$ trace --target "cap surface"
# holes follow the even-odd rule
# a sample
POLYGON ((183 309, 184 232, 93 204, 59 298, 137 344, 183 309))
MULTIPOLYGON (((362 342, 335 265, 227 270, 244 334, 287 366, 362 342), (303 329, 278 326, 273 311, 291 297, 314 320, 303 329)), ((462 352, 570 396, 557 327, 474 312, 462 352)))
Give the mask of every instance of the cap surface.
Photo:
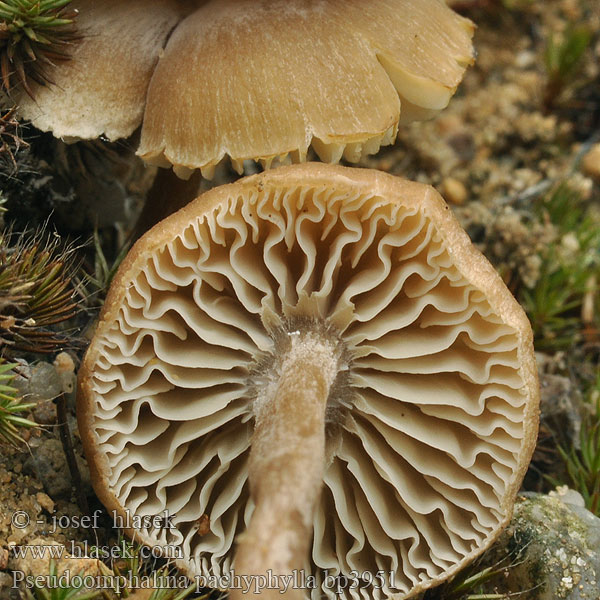
POLYGON ((472 59, 472 23, 452 11, 440 0, 211 0, 200 7, 177 26, 154 73, 149 91, 139 152, 145 160, 164 166, 172 164, 177 170, 202 168, 207 176, 224 156, 229 156, 240 172, 245 159, 261 160, 265 164, 304 161, 310 145, 325 162, 337 162, 343 156, 352 163, 394 141, 399 122, 427 117, 446 106, 472 59))
POLYGON ((112 140, 129 136, 141 123, 147 89, 153 70, 170 31, 189 8, 189 3, 178 0, 74 0, 70 6, 79 12, 76 25, 82 39, 74 46, 71 59, 48 73, 53 84, 35 87, 35 101, 23 91, 16 90, 13 95, 23 118, 30 120, 39 129, 52 132, 57 137, 93 139, 103 135, 112 140))
POLYGON ((288 339, 307 328, 339 342, 345 361, 328 395, 325 475, 321 497, 314 516, 314 537, 307 567, 315 578, 314 598, 341 592, 342 598, 407 598, 451 575, 489 546, 510 518, 513 502, 533 450, 537 429, 538 391, 530 326, 523 312, 490 264, 472 245, 438 194, 430 187, 377 172, 310 163, 278 169, 211 190, 151 230, 134 247, 113 281, 99 325, 80 371, 79 424, 96 491, 108 509, 148 516, 169 512, 173 528, 140 528, 135 536, 148 544, 179 548, 177 565, 192 575, 222 575, 231 572, 234 540, 247 528, 254 506, 249 494, 247 465, 255 415, 254 400, 288 339), (343 575, 351 584, 359 573, 359 587, 344 585, 343 575))

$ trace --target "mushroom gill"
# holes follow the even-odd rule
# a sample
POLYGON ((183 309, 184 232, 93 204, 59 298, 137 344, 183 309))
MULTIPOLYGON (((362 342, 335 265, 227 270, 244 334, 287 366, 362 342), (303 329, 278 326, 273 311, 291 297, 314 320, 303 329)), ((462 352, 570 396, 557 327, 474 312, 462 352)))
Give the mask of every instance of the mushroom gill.
POLYGON ((530 327, 523 312, 491 266, 474 247, 433 188, 376 172, 308 163, 279 169, 212 190, 152 229, 135 246, 114 280, 97 330, 80 372, 79 422, 96 490, 104 505, 123 514, 156 515, 168 510, 173 526, 138 529, 135 536, 151 546, 175 546, 182 552, 176 563, 191 576, 242 573, 307 573, 309 590, 293 590, 295 597, 407 598, 447 578, 486 549, 505 526, 535 442, 538 396, 530 327))

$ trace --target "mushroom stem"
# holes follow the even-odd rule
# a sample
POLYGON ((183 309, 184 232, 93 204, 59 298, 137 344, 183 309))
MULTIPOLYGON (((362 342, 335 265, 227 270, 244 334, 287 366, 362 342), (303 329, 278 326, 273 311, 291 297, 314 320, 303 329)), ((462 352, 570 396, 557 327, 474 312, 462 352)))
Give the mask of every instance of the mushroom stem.
MULTIPOLYGON (((290 576, 302 582, 301 570, 307 563, 312 531, 313 512, 321 490, 324 470, 325 450, 325 418, 329 391, 338 371, 338 355, 336 345, 318 335, 291 333, 291 348, 281 357, 278 378, 266 385, 256 400, 256 417, 249 462, 249 477, 251 493, 256 506, 247 530, 239 539, 235 565, 236 575, 265 576, 255 582, 267 582, 267 588, 260 591, 262 595, 280 598, 284 589, 287 598, 304 598, 304 590, 292 587, 290 576)), ((242 599, 241 590, 232 590, 231 600, 242 599)))
POLYGON ((146 201, 132 232, 132 241, 135 241, 142 235, 160 221, 181 208, 199 195, 201 176, 199 171, 195 172, 189 179, 185 180, 178 177, 171 169, 159 168, 154 181, 147 195, 146 201))

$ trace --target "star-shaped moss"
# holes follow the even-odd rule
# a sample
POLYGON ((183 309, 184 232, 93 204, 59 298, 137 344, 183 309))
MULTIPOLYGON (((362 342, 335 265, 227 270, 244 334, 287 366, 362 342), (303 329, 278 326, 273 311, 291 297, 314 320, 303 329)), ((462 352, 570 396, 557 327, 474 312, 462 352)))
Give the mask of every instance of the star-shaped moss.
POLYGON ((0 85, 4 91, 9 92, 16 85, 21 85, 32 98, 34 96, 31 85, 32 81, 42 86, 51 82, 47 71, 48 67, 70 58, 70 50, 80 37, 73 23, 78 12, 68 7, 72 0, 0 0, 0 85))

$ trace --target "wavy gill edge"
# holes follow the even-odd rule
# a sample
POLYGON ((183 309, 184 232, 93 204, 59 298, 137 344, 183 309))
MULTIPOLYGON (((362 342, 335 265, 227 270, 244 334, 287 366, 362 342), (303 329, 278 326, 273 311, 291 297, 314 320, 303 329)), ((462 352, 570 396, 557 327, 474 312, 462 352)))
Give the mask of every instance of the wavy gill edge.
MULTIPOLYGON (((122 266, 109 293, 98 328, 99 332, 116 319, 125 293, 118 286, 129 280, 132 272, 139 272, 154 250, 167 245, 171 236, 189 222, 192 215, 200 213, 207 214, 218 206, 227 204, 233 198, 264 192, 265 188, 288 187, 336 187, 354 196, 361 192, 388 198, 410 209, 419 206, 440 231, 444 229, 445 242, 455 266, 467 282, 479 289, 491 290, 490 304, 501 319, 517 331, 517 353, 521 362, 519 370, 525 389, 525 396, 529 399, 525 411, 524 440, 516 467, 500 504, 499 511, 506 516, 499 518, 497 530, 490 532, 482 546, 471 554, 478 554, 491 544, 510 517, 512 503, 535 443, 536 407, 537 389, 532 354, 531 331, 522 311, 491 267, 473 247, 467 237, 450 214, 445 204, 432 189, 381 174, 330 166, 306 164, 252 177, 210 192, 154 228, 138 242, 122 266)), ((98 496, 106 505, 121 514, 124 510, 115 496, 100 483, 106 477, 110 468, 106 459, 95 447, 92 370, 102 351, 94 341, 86 355, 80 374, 81 403, 78 412, 80 428, 98 496)), ((455 565, 427 582, 418 583, 410 590, 393 594, 395 598, 406 598, 449 577, 474 556, 467 555, 455 565)), ((151 539, 137 532, 137 536, 147 542, 151 539)), ((184 561, 177 561, 178 566, 186 570, 184 561)))

